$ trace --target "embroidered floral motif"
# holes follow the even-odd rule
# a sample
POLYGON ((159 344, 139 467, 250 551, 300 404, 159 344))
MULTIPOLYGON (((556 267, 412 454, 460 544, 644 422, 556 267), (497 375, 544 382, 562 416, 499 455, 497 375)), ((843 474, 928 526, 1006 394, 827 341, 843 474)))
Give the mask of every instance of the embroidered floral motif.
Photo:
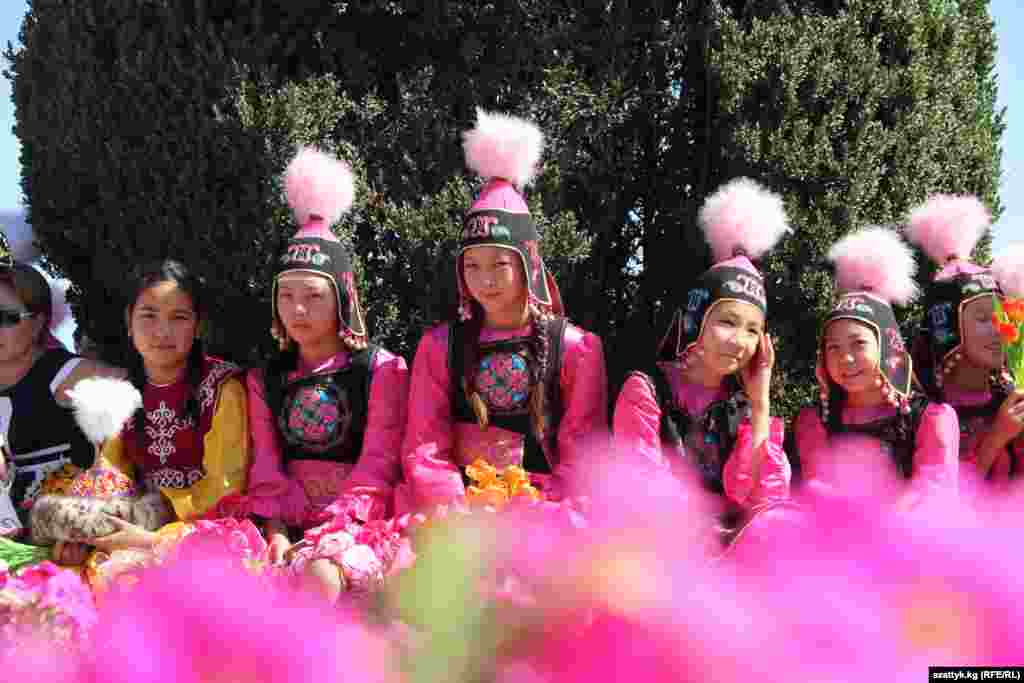
POLYGON ((508 411, 523 408, 529 397, 530 377, 528 360, 524 352, 491 353, 482 359, 474 382, 477 390, 488 406, 501 411, 508 411))
POLYGON ((202 470, 194 469, 190 469, 186 471, 170 468, 164 468, 148 473, 145 477, 148 491, 156 491, 162 488, 184 489, 192 486, 203 478, 204 474, 202 470))
POLYGON ((134 482, 120 471, 99 467, 80 473, 74 480, 70 488, 69 495, 80 497, 91 498, 131 497, 138 494, 134 482))
POLYGON ((239 370, 238 366, 230 363, 222 362, 214 365, 198 387, 198 394, 200 411, 205 411, 212 405, 215 397, 215 389, 221 379, 227 375, 239 370))
POLYGON ((897 353, 905 353, 906 349, 904 341, 898 329, 889 328, 886 331, 890 348, 897 353))
POLYGON ((347 392, 343 386, 326 380, 308 384, 300 382, 288 390, 278 422, 282 435, 287 443, 310 452, 323 453, 342 446, 349 448, 353 415, 347 392))
POLYGON ((146 451, 160 459, 160 464, 166 464, 168 458, 177 451, 174 441, 175 434, 180 430, 191 429, 194 425, 194 421, 190 418, 184 419, 178 418, 176 411, 168 407, 165 401, 161 401, 155 410, 146 413, 146 433, 151 441, 146 451))

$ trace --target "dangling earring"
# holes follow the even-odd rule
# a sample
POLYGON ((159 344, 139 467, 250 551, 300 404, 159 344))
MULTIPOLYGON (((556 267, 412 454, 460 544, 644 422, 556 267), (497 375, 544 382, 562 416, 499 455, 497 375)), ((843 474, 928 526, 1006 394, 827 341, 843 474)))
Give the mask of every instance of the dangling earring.
POLYGON ((944 381, 944 375, 951 375, 956 368, 956 364, 965 356, 961 352, 957 351, 947 358, 939 372, 935 373, 935 384, 941 389, 944 381))
POLYGON ((884 383, 882 387, 882 395, 891 406, 899 408, 900 403, 900 399, 894 387, 887 383, 884 383))
POLYGON ((463 322, 470 320, 472 316, 471 308, 468 302, 465 298, 460 297, 460 302, 458 308, 458 312, 459 320, 463 322))
POLYGON ((276 323, 273 323, 270 329, 270 333, 272 337, 278 343, 279 349, 282 352, 287 351, 290 346, 291 341, 285 330, 276 323))

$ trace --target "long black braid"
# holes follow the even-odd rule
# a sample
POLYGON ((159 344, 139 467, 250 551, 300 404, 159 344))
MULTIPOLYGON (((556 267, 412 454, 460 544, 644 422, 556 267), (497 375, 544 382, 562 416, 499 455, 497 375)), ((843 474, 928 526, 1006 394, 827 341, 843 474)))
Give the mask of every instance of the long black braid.
POLYGON ((481 305, 474 300, 470 300, 469 304, 472 313, 469 319, 460 323, 463 327, 463 363, 462 374, 464 390, 469 394, 475 391, 475 380, 480 360, 479 337, 482 330, 485 314, 481 305))
POLYGON ((551 318, 532 302, 529 307, 532 328, 529 343, 532 352, 530 356, 530 399, 529 408, 533 427, 537 438, 540 443, 545 443, 548 427, 546 405, 547 399, 546 392, 547 388, 545 382, 550 361, 550 341, 547 327, 551 318))
POLYGON ((285 378, 298 367, 299 354, 293 344, 286 349, 275 352, 267 362, 264 371, 264 383, 265 401, 272 415, 276 417, 280 412, 283 398, 285 378))

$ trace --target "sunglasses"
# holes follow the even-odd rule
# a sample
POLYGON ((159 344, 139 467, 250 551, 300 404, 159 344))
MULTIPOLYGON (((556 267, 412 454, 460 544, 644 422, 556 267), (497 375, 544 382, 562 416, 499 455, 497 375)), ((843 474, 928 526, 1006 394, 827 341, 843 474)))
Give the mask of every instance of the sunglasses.
POLYGON ((0 328, 12 327, 24 320, 32 317, 36 314, 29 312, 15 311, 4 309, 0 309, 0 328))

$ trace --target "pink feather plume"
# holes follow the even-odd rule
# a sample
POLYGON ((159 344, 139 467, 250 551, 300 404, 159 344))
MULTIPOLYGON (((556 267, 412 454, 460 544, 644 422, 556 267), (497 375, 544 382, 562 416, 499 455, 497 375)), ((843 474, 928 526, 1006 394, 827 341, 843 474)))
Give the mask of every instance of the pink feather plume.
POLYGON ((914 279, 916 272, 916 262, 911 248, 892 230, 879 227, 868 227, 850 233, 835 244, 828 253, 828 257, 836 266, 837 287, 841 292, 860 291, 869 291, 889 302, 904 304, 915 298, 919 291, 914 279))
POLYGON ((1004 249, 994 258, 991 269, 1000 287, 1005 295, 1014 298, 1024 298, 1024 242, 1016 242, 1004 249))
POLYGON ((699 222, 712 249, 715 263, 731 258, 741 251, 752 259, 757 259, 773 247, 789 229, 782 198, 750 178, 741 177, 728 182, 706 199, 699 215, 699 222))
POLYGON ((906 230, 907 240, 920 246, 933 262, 941 266, 951 259, 969 260, 973 250, 991 221, 990 212, 975 196, 936 194, 911 212, 906 230))
POLYGON ((503 178, 521 189, 532 180, 539 166, 544 144, 543 135, 536 125, 523 119, 501 114, 493 114, 478 108, 476 127, 463 133, 463 149, 468 167, 484 178, 503 178))
POLYGON ((315 217, 322 219, 327 227, 333 224, 352 206, 354 198, 354 182, 350 165, 313 148, 303 147, 287 167, 284 180, 287 200, 294 213, 295 219, 300 227, 304 227, 315 217))

